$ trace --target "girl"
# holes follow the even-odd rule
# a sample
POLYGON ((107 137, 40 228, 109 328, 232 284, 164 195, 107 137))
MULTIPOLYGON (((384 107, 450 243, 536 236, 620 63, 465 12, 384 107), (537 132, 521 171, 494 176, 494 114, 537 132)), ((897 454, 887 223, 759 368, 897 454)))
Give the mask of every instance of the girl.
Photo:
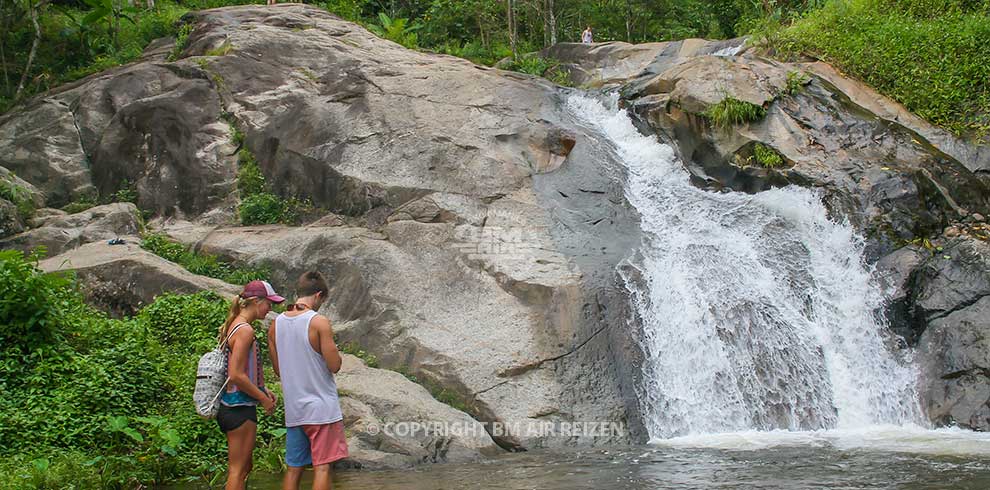
POLYGON ((275 395, 264 386, 262 366, 251 323, 267 316, 273 303, 282 303, 284 298, 277 295, 271 285, 265 281, 256 280, 248 283, 238 297, 233 300, 229 314, 220 331, 220 339, 225 339, 228 356, 228 370, 229 381, 226 389, 221 396, 217 420, 221 430, 228 436, 228 475, 225 489, 230 490, 241 490, 245 488, 247 478, 252 468, 252 455, 255 443, 257 427, 257 405, 261 404, 267 415, 272 415, 275 405, 275 395))

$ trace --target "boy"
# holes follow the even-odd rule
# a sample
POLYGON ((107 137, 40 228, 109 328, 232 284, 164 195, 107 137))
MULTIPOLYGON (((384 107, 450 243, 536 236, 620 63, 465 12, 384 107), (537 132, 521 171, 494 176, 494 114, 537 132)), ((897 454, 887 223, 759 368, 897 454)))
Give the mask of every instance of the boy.
POLYGON ((327 297, 328 287, 326 280, 319 272, 306 272, 298 279, 296 287, 297 299, 286 312, 278 316, 270 327, 268 337, 270 353, 275 374, 281 377, 285 410, 286 436, 286 462, 288 470, 283 481, 283 490, 298 490, 303 468, 311 463, 314 470, 313 490, 331 490, 331 464, 335 461, 345 458, 348 454, 337 390, 333 374, 339 371, 342 361, 333 337, 333 333, 329 319, 317 312, 327 297))

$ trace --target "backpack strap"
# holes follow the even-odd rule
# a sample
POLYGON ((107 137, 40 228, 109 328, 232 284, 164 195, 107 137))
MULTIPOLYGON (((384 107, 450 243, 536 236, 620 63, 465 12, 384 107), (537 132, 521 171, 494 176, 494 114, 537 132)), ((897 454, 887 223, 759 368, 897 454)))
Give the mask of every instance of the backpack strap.
POLYGON ((245 321, 236 325, 224 339, 218 344, 217 349, 218 350, 229 343, 230 338, 232 337, 241 326, 248 325, 245 321))
MULTIPOLYGON (((229 340, 236 332, 241 326, 248 325, 245 321, 236 325, 223 341, 220 342, 217 347, 217 350, 228 344, 229 340)), ((230 381, 230 377, 228 376, 211 402, 211 406, 215 404, 225 390, 230 381)))

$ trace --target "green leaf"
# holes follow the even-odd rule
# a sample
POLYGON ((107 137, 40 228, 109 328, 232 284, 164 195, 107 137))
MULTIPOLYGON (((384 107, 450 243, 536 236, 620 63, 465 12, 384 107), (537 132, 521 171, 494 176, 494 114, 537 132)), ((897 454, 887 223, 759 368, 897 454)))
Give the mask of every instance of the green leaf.
POLYGON ((109 418, 109 425, 112 430, 117 431, 121 431, 129 427, 128 420, 126 416, 113 416, 109 418))
POLYGON ((144 442, 144 438, 139 432, 132 428, 126 427, 120 431, 125 434, 135 441, 138 442, 144 442))
POLYGON ((93 466, 104 460, 104 456, 98 456, 94 458, 83 463, 84 466, 93 466))
POLYGON ((35 471, 39 473, 46 473, 50 466, 50 460, 46 458, 37 458, 39 459, 32 460, 31 464, 35 471))
POLYGON ((108 16, 111 12, 110 10, 102 7, 98 7, 85 16, 82 20, 81 25, 86 26, 91 25, 101 21, 103 19, 108 16))

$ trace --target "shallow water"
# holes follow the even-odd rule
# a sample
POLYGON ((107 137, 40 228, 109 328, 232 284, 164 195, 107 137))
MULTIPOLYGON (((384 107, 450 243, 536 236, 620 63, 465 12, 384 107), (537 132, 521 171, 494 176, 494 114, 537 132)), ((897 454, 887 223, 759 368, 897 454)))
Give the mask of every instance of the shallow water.
MULTIPOLYGON (((492 460, 473 464, 442 464, 401 471, 343 471, 335 476, 335 489, 429 490, 619 489, 628 490, 672 488, 683 489, 810 489, 825 488, 852 489, 990 489, 990 435, 958 430, 932 430, 892 427, 875 427, 856 431, 778 432, 747 432, 693 436, 659 441, 643 446, 561 450, 541 450, 506 455, 492 460)), ((276 475, 259 475, 252 479, 251 489, 277 490, 279 481, 276 475)))

